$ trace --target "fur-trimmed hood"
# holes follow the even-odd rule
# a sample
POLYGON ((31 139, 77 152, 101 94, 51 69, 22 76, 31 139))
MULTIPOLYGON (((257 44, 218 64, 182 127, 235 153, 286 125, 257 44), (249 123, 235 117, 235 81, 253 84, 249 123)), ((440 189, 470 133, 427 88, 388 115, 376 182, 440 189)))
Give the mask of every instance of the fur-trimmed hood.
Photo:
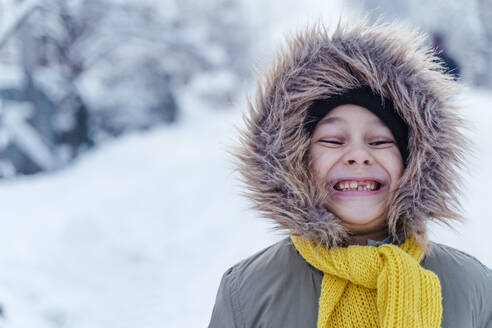
POLYGON ((281 50, 272 67, 258 83, 256 101, 249 103, 249 112, 245 119, 245 128, 241 131, 240 144, 235 152, 239 171, 247 188, 247 195, 262 214, 276 223, 276 227, 330 246, 346 245, 350 233, 342 225, 340 220, 323 206, 325 194, 320 191, 309 171, 309 149, 310 137, 303 125, 308 109, 313 102, 362 86, 369 86, 374 92, 392 100, 396 109, 409 126, 409 155, 407 165, 390 205, 388 216, 389 231, 395 240, 401 242, 410 234, 426 244, 426 221, 435 220, 447 223, 450 219, 461 219, 460 193, 461 181, 457 170, 463 166, 467 141, 460 131, 464 122, 458 114, 454 100, 461 87, 449 76, 444 74, 441 64, 424 42, 424 36, 395 24, 382 24, 368 25, 365 21, 344 26, 340 24, 332 34, 319 24, 306 29, 290 40, 286 49, 281 50))

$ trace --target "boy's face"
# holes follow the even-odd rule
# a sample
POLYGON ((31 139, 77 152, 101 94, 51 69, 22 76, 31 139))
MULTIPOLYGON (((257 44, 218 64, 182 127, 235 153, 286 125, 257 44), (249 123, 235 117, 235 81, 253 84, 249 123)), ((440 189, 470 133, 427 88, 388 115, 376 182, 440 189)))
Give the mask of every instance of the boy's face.
POLYGON ((386 226, 386 216, 390 198, 397 186, 404 169, 401 155, 391 131, 375 114, 363 107, 351 104, 344 104, 333 109, 318 122, 312 136, 310 146, 310 167, 316 178, 327 185, 329 192, 325 207, 340 218, 348 229, 354 233, 369 233, 380 230, 386 226))

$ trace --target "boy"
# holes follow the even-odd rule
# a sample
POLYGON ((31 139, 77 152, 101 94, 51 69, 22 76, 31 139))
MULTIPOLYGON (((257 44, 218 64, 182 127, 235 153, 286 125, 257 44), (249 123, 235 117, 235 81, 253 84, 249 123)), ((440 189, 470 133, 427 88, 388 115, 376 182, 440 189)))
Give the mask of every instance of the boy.
POLYGON ((458 169, 463 163, 466 138, 460 133, 461 119, 454 110, 453 97, 459 89, 455 81, 444 74, 440 65, 421 43, 421 37, 395 25, 366 26, 361 22, 354 27, 338 27, 331 37, 323 28, 309 29, 295 38, 281 55, 258 90, 256 106, 252 106, 238 153, 239 167, 257 209, 289 233, 289 237, 234 266, 225 273, 220 286, 209 327, 492 327, 492 272, 471 256, 446 246, 426 241, 426 224, 428 220, 446 221, 460 218, 458 169))

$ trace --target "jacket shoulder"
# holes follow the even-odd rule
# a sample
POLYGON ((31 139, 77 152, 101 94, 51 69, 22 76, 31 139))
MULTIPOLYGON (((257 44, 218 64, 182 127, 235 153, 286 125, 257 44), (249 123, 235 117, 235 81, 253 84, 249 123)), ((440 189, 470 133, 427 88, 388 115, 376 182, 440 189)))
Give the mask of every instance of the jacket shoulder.
POLYGON ((429 266, 429 269, 438 268, 437 274, 445 274, 453 278, 460 279, 464 278, 471 283, 479 283, 484 282, 489 284, 492 283, 492 270, 487 267, 477 259, 471 255, 449 246, 434 242, 430 242, 428 252, 423 261, 424 266, 429 266))
POLYGON ((295 321, 303 318, 304 322, 311 321, 315 322, 317 308, 314 303, 318 300, 322 277, 322 273, 312 267, 300 256, 289 238, 286 238, 235 264, 223 274, 212 315, 212 320, 209 327, 253 327, 265 325, 269 322, 281 323, 285 321, 285 327, 294 327, 302 323, 295 321), (294 309, 301 312, 305 315, 297 315, 290 310, 294 309))
POLYGON ((280 241, 245 259, 235 265, 226 272, 234 287, 241 295, 242 299, 246 302, 250 299, 252 301, 257 300, 263 296, 260 295, 274 295, 280 290, 290 285, 293 286, 307 278, 312 280, 312 276, 317 276, 321 282, 323 273, 319 271, 307 263, 298 253, 289 237, 280 241))
POLYGON ((443 314, 443 322, 460 320, 464 316, 470 315, 470 320, 476 324, 472 326, 492 328, 492 270, 487 267, 476 258, 464 252, 442 244, 431 242, 429 245, 429 250, 422 262, 423 267, 432 271, 437 275, 440 281, 443 299, 443 307, 445 311, 443 314))
POLYGON ((264 249, 241 261, 229 269, 228 273, 233 276, 238 280, 248 280, 257 276, 274 275, 281 273, 286 274, 285 269, 287 265, 294 270, 299 267, 304 267, 308 265, 300 256, 289 238, 286 238, 264 249))

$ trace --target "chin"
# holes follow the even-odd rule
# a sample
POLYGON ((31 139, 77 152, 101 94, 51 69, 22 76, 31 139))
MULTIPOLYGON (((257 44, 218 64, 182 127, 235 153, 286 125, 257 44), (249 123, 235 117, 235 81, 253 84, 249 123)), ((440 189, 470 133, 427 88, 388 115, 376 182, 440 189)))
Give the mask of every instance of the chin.
POLYGON ((364 226, 370 226, 379 225, 379 220, 370 218, 354 218, 346 219, 342 217, 339 218, 345 223, 352 226, 359 226, 363 227, 364 226))
POLYGON ((338 213, 332 212, 343 221, 347 226, 357 228, 355 227, 360 227, 361 230, 367 229, 371 229, 377 227, 383 226, 385 223, 380 213, 369 213, 366 215, 361 216, 360 213, 342 213, 336 214, 338 213))

